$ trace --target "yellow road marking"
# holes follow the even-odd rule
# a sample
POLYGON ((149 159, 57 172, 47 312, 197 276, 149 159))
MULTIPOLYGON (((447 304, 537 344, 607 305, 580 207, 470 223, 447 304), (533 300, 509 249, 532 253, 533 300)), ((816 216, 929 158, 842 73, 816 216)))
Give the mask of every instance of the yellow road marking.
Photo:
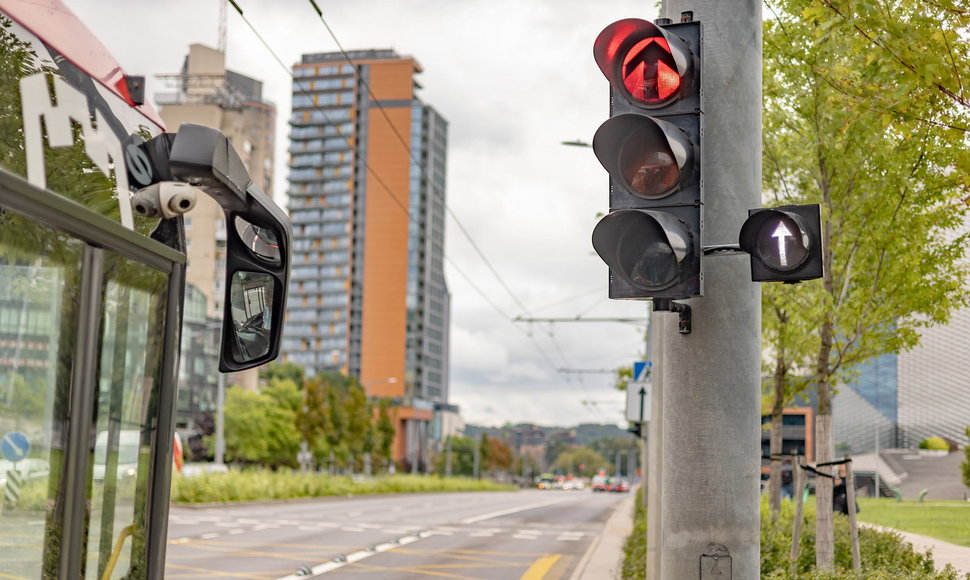
POLYGON ((524 552, 491 551, 458 549, 450 549, 430 548, 426 549, 412 548, 396 548, 391 551, 395 553, 412 553, 416 554, 447 553, 489 556, 518 556, 525 557, 544 556, 549 554, 545 552, 528 553, 524 552))
POLYGON ((479 580, 474 577, 452 574, 430 570, 421 567, 393 566, 382 566, 363 564, 358 562, 348 565, 352 568, 358 568, 370 571, 383 571, 406 572, 418 575, 436 576, 438 577, 453 578, 461 580, 479 580))
POLYGON ((561 558, 561 554, 553 554, 551 555, 540 558, 533 563, 525 573, 521 576, 519 580, 542 580, 556 562, 561 558))
POLYGON ((184 574, 166 574, 167 578, 182 577, 200 577, 204 578, 208 577, 249 578, 261 580, 275 577, 273 571, 268 571, 262 572, 258 575, 254 574, 248 574, 241 572, 222 572, 214 570, 210 568, 201 568, 168 563, 165 568, 170 568, 182 570, 186 572, 196 572, 204 575, 200 576, 191 576, 184 574))
POLYGON ((16 576, 0 573, 0 578, 5 578, 17 580, 28 580, 26 577, 16 576))

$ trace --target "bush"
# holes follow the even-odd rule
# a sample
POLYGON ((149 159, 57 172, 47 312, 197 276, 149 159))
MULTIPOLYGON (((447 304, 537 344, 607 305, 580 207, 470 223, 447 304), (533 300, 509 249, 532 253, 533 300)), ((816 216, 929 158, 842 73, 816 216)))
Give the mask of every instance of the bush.
POLYGON ((919 443, 919 449, 932 450, 945 450, 949 451, 950 445, 943 439, 939 437, 931 437, 919 443))
POLYGON ((835 514, 835 569, 831 574, 815 571, 815 516, 810 504, 804 514, 800 541, 799 557, 793 574, 790 570, 788 558, 790 551, 792 526, 794 514, 794 502, 787 500, 783 502, 780 516, 776 522, 771 522, 767 499, 763 496, 761 510, 761 578, 767 580, 952 580, 957 580, 961 578, 951 566, 942 572, 936 572, 931 555, 916 552, 910 544, 903 542, 899 535, 893 532, 884 532, 865 527, 859 528, 859 538, 862 570, 857 573, 852 571, 851 542, 848 517, 841 514, 835 514))
POLYGON ((210 473, 189 477, 175 477, 172 483, 172 501, 178 503, 214 503, 274 499, 391 493, 510 490, 515 488, 484 480, 412 475, 398 475, 377 477, 355 481, 350 476, 334 476, 312 473, 295 473, 288 470, 274 471, 258 469, 241 471, 233 469, 225 473, 210 473))
MULTIPOLYGON (((894 532, 883 532, 868 528, 860 528, 859 535, 862 570, 858 573, 851 571, 851 549, 848 517, 835 513, 835 570, 829 574, 815 571, 814 532, 815 520, 811 502, 804 511, 799 556, 794 572, 790 571, 789 557, 795 504, 790 500, 783 501, 779 518, 772 523, 767 498, 763 495, 761 506, 761 579, 766 580, 962 580, 950 565, 942 572, 936 572, 932 556, 915 551, 894 532)), ((647 514, 638 500, 634 514, 634 529, 625 544, 621 578, 625 580, 643 580, 645 576, 647 514)))
POLYGON ((624 558, 622 563, 621 576, 624 580, 644 580, 646 576, 646 544, 647 522, 646 510, 642 500, 639 496, 634 503, 634 509, 633 528, 631 534, 626 540, 623 547, 624 558))

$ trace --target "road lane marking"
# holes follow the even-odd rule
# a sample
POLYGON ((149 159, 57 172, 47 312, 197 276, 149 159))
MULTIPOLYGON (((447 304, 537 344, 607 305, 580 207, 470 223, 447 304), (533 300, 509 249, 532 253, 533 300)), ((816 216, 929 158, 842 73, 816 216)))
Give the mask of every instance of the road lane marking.
POLYGON ((474 524, 489 519, 546 506, 564 502, 572 498, 557 498, 559 499, 549 500, 497 511, 466 518, 459 522, 463 524, 474 524))
MULTIPOLYGON (((356 552, 343 556, 340 561, 332 560, 311 568, 311 576, 317 576, 338 569, 351 563, 354 563, 374 555, 422 540, 430 536, 428 532, 421 532, 415 535, 405 536, 394 541, 388 542, 374 546, 370 549, 360 550, 356 552)), ((276 580, 301 580, 307 576, 289 575, 276 580)))
POLYGON ((525 573, 521 576, 519 580, 542 580, 556 562, 561 558, 561 554, 552 554, 538 559, 533 563, 525 573))

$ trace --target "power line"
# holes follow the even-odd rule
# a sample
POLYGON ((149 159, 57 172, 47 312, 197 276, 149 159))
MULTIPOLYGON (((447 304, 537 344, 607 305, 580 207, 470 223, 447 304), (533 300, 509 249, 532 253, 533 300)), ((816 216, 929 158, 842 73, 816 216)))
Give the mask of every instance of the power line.
MULTIPOLYGON (((446 203, 445 208, 447 212, 484 263, 496 279, 522 311, 528 314, 529 310, 512 291, 502 278, 456 215, 446 203)), ((428 182, 428 176, 424 167, 417 158, 410 146, 392 122, 388 114, 375 95, 366 79, 362 75, 358 75, 360 83, 364 86, 371 100, 384 117, 393 132, 408 154, 414 164, 421 172, 424 179, 428 182)), ((308 0, 326 30, 347 62, 356 68, 356 64, 344 48, 324 17, 322 11, 314 0, 308 0)))

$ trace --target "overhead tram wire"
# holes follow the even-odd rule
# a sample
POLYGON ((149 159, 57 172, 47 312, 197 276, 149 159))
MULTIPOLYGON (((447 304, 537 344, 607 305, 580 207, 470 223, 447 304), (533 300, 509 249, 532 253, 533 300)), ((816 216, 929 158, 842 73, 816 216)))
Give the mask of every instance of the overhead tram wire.
MULTIPOLYGON (((522 311, 527 315, 531 312, 511 289, 486 256, 461 221, 448 204, 444 203, 445 209, 464 236, 494 277, 522 311)), ((397 127, 391 120, 387 112, 372 90, 369 83, 362 75, 358 75, 359 80, 366 90, 372 102, 380 112, 409 157, 414 165, 420 172, 425 182, 430 182, 429 176, 408 142, 399 131, 397 127)), ((322 13, 315 0, 307 0, 346 61, 352 66, 357 66, 344 48, 322 13)), ((560 357, 564 360, 568 360, 550 329, 548 335, 560 357)))
MULTIPOLYGON (((556 365, 541 348, 533 335, 517 326, 515 320, 499 308, 495 304, 466 274, 456 267, 455 262, 445 255, 446 259, 484 300, 515 328, 527 336, 550 368, 555 369, 556 365)), ((292 80, 309 93, 308 87, 296 77, 247 17, 235 0, 227 0, 264 47, 292 80)), ((410 222, 420 225, 377 172, 364 160, 365 166, 369 173, 380 185, 388 195, 405 214, 410 222)), ((527 312, 528 310, 511 291, 484 256, 459 222, 460 228, 489 268, 520 308, 527 312)), ((350 138, 342 134, 338 124, 331 121, 322 110, 321 115, 334 129, 337 136, 352 146, 350 138)), ((402 141, 412 161, 416 161, 410 148, 403 140, 392 123, 387 119, 389 124, 402 141)), ((327 24, 315 3, 313 3, 314 9, 318 11, 322 21, 339 47, 339 43, 327 24)), ((556 349, 564 360, 567 359, 555 339, 550 337, 556 349)), ((388 115, 375 99, 375 103, 386 119, 388 115)), ((373 99, 369 86, 362 78, 358 77, 365 86, 373 99)), ((416 163, 423 175, 427 179, 424 169, 420 164, 416 163)), ((452 211, 445 206, 449 213, 458 222, 452 211)), ((340 47, 341 53, 347 58, 347 53, 340 47)))

